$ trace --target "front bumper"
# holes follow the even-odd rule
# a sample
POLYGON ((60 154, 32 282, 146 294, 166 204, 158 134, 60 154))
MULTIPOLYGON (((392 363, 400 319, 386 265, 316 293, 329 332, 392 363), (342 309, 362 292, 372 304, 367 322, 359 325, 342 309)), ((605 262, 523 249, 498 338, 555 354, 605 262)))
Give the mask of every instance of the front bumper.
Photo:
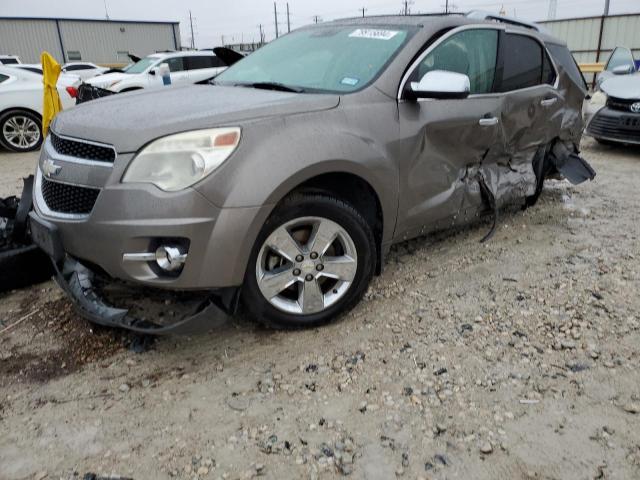
POLYGON ((140 285, 175 290, 209 290, 241 286, 248 261, 255 240, 271 209, 270 205, 242 208, 219 208, 192 187, 179 192, 165 192, 150 184, 122 184, 120 180, 131 157, 123 154, 111 165, 100 165, 60 155, 54 149, 48 137, 42 152, 34 192, 34 210, 39 218, 56 226, 62 251, 85 264, 106 272, 110 277, 140 285), (63 213, 50 209, 50 198, 45 199, 43 188, 45 182, 76 188, 88 187, 99 193, 89 212, 81 215, 63 213), (176 240, 188 245, 188 254, 183 269, 177 274, 167 275, 157 269, 153 262, 123 261, 123 255, 155 252, 159 242, 176 240), (48 161, 59 167, 54 175, 44 176, 48 161))
POLYGON ((594 114, 588 124, 586 130, 586 134, 597 139, 632 144, 640 144, 640 114, 612 109, 608 107, 603 107, 594 114))

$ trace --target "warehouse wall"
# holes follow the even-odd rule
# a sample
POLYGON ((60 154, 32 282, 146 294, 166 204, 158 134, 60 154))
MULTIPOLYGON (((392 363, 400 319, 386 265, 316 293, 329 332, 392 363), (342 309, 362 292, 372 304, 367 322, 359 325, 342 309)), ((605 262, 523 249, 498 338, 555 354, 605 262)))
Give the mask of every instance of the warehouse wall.
POLYGON ((179 24, 133 22, 38 19, 14 19, 0 18, 0 54, 18 54, 24 63, 39 63, 40 53, 44 50, 48 51, 60 62, 71 61, 70 52, 80 55, 81 60, 105 64, 129 63, 124 51, 141 56, 165 50, 173 50, 180 47, 179 24), (64 48, 64 58, 60 45, 61 41, 64 48))
POLYGON ((55 22, 50 20, 14 20, 8 21, 0 19, 0 54, 5 54, 18 55, 24 63, 40 63, 40 53, 44 50, 48 51, 59 61, 63 58, 55 22))
POLYGON ((128 51, 139 56, 143 56, 163 50, 175 50, 176 46, 173 34, 173 26, 169 24, 146 24, 107 22, 88 22, 60 21, 64 47, 67 55, 67 60, 70 61, 68 52, 73 51, 80 52, 82 60, 86 60, 98 63, 110 63, 129 62, 122 55, 118 56, 118 52, 124 52, 128 51))

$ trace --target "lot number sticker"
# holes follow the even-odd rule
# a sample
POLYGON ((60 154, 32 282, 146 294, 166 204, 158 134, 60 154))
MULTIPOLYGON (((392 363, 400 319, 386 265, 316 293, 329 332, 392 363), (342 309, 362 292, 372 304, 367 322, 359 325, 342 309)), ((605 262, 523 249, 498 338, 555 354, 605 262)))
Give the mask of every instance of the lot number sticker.
POLYGON ((400 31, 385 30, 377 29, 357 29, 348 36, 354 38, 365 38, 370 39, 389 40, 395 37, 400 31))

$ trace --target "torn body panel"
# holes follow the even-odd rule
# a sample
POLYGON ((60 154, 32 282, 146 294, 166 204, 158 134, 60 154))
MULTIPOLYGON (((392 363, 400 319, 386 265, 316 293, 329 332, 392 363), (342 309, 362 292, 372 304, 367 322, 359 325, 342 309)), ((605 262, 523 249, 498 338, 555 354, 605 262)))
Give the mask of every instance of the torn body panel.
POLYGON ((143 334, 157 335, 176 334, 190 334, 203 333, 211 329, 226 323, 229 317, 219 302, 210 295, 206 296, 193 312, 178 319, 169 324, 155 322, 134 317, 128 309, 112 307, 101 295, 96 287, 96 274, 83 264, 67 256, 59 266, 54 263, 56 272, 55 280, 73 302, 78 312, 89 321, 104 326, 120 328, 143 334))

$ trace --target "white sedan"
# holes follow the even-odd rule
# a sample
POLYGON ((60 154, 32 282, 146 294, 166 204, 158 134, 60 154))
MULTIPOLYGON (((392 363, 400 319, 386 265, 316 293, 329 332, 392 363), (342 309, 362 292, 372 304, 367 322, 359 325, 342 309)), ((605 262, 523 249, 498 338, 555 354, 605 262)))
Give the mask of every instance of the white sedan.
MULTIPOLYGON (((0 144, 10 150, 17 152, 25 152, 38 149, 43 141, 42 128, 43 94, 42 75, 26 70, 0 66, 0 144)), ((76 88, 81 83, 78 77, 66 75, 59 79, 57 87, 63 108, 70 108, 75 105, 76 88)))
POLYGON ((68 74, 72 74, 80 77, 82 81, 92 78, 98 75, 100 75, 109 70, 108 68, 102 67, 89 62, 75 62, 64 64, 62 68, 62 72, 68 74))

